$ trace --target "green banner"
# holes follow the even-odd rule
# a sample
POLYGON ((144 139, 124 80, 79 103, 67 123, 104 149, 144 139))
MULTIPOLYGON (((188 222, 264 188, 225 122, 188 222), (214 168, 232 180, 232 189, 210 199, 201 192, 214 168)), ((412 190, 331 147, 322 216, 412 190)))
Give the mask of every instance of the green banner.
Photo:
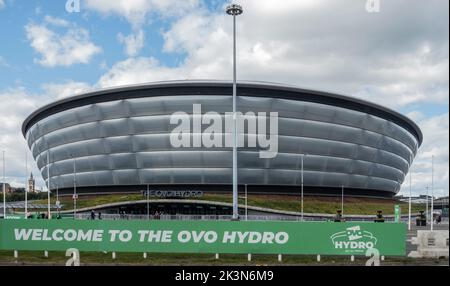
POLYGON ((376 248, 382 255, 405 256, 406 224, 382 223, 370 223, 294 222, 254 221, 250 222, 244 221, 237 222, 227 221, 167 221, 119 220, 115 221, 65 220, 1 220, 0 225, 0 250, 35 250, 64 251, 70 248, 75 248, 81 251, 149 252, 160 253, 232 253, 277 254, 365 255, 367 249, 376 248))

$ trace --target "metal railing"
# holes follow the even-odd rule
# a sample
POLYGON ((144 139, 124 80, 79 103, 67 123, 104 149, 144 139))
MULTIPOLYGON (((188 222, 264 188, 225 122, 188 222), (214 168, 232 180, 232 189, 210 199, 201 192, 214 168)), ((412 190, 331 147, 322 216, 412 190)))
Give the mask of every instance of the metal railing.
MULTIPOLYGON (((151 216, 144 215, 122 214, 102 214, 100 219, 107 220, 165 220, 198 221, 200 220, 205 221, 228 221, 232 219, 232 215, 156 215, 149 215, 151 216)), ((265 215, 249 215, 247 216, 241 216, 241 221, 302 221, 300 216, 265 215)), ((334 220, 334 216, 325 216, 321 217, 317 216, 311 217, 305 216, 303 221, 325 221, 334 220)), ((375 216, 373 218, 365 217, 344 217, 345 221, 360 221, 374 222, 375 216)), ((76 219, 83 219, 87 220, 92 218, 90 213, 80 213, 75 216, 76 219)), ((392 218, 386 218, 385 222, 391 222, 395 220, 392 218)), ((99 220, 97 212, 96 214, 94 220, 99 220)))

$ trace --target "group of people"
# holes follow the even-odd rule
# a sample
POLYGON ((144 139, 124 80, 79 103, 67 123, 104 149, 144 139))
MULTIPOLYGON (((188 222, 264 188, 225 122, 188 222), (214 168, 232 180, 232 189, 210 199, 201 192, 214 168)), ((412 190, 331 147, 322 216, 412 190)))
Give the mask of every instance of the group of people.
MULTIPOLYGON (((94 211, 95 210, 91 210, 90 218, 91 220, 95 220, 96 219, 96 215, 94 211)), ((102 213, 100 212, 98 212, 98 219, 101 220, 102 218, 102 213)))
POLYGON ((153 216, 155 220, 159 220, 160 219, 163 214, 164 216, 164 214, 161 210, 161 212, 156 211, 153 215, 153 216))
MULTIPOLYGON (((38 212, 34 214, 30 212, 27 212, 26 215, 27 220, 28 218, 33 219, 33 218, 38 219, 48 219, 49 217, 49 216, 48 212, 43 212, 45 213, 38 212)), ((52 215, 52 218, 60 219, 62 218, 60 214, 58 213, 56 216, 52 215)))

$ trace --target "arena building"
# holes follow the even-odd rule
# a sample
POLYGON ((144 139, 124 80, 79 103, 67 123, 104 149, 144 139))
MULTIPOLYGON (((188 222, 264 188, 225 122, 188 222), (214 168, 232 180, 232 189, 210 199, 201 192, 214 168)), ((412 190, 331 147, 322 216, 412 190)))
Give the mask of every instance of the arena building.
MULTIPOLYGON (((72 194, 75 185, 78 194, 91 194, 140 192, 144 190, 178 192, 182 191, 232 193, 232 149, 228 147, 174 147, 169 140, 175 126, 171 123, 171 116, 178 111, 193 116, 193 104, 201 105, 203 113, 214 112, 224 115, 232 110, 232 83, 220 81, 175 81, 154 83, 100 90, 70 97, 54 102, 35 111, 23 123, 22 130, 43 177, 47 181, 47 168, 50 168, 50 189, 58 189, 60 194, 72 194)), ((241 113, 278 112, 277 154, 272 158, 260 158, 261 146, 238 148, 238 179, 240 191, 247 185, 248 193, 279 194, 286 195, 299 193, 303 177, 305 195, 340 195, 343 187, 347 196, 393 197, 399 190, 422 142, 422 133, 416 124, 405 116, 382 106, 351 97, 277 84, 254 82, 238 82, 238 109, 241 113)))

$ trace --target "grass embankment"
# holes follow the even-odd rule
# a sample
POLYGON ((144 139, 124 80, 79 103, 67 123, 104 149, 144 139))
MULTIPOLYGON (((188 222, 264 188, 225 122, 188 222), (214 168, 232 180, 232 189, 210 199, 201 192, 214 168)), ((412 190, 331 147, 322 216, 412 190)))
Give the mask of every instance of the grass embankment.
MULTIPOLYGON (((378 210, 382 210, 384 215, 394 215, 394 206, 397 204, 401 205, 403 215, 408 209, 408 204, 389 199, 348 198, 344 199, 344 213, 348 215, 375 215, 378 210)), ((260 195, 248 195, 248 205, 278 210, 301 212, 300 199, 298 196, 282 196, 260 195)), ((341 209, 341 202, 340 198, 334 197, 304 197, 304 212, 309 213, 336 214, 336 210, 341 209)), ((77 209, 92 207, 105 204, 112 203, 141 200, 145 199, 141 194, 132 194, 122 195, 85 196, 80 196, 77 201, 77 209)), ((233 198, 229 195, 219 194, 206 194, 197 200, 224 202, 231 203, 233 198)), ((73 201, 71 197, 61 197, 60 200, 64 206, 62 210, 73 210, 73 201)), ((424 210, 426 206, 422 205, 412 204, 412 212, 417 214, 419 210, 424 210)), ((243 205, 245 200, 241 197, 238 202, 243 205)), ((47 204, 47 200, 42 200, 37 203, 47 204)), ((54 197, 51 200, 54 204, 56 199, 54 197)))
MULTIPOLYGON (((95 252, 80 252, 81 261, 81 265, 96 265, 100 264, 107 265, 171 265, 179 266, 190 265, 288 265, 365 265, 367 258, 363 257, 356 257, 354 262, 350 262, 349 257, 325 256, 321 258, 321 262, 317 262, 315 256, 307 255, 284 255, 281 263, 277 261, 277 255, 252 255, 252 261, 248 263, 246 254, 221 254, 219 260, 216 260, 213 254, 148 254, 147 259, 144 259, 142 253, 117 253, 117 257, 113 261, 111 253, 95 252)), ((18 259, 14 259, 13 251, 0 251, 0 263, 13 265, 15 264, 19 265, 23 264, 28 265, 64 265, 68 258, 64 252, 49 252, 49 257, 46 258, 43 251, 20 251, 18 259)), ((389 257, 381 265, 448 265, 448 260, 436 259, 415 259, 399 257, 389 257)))

